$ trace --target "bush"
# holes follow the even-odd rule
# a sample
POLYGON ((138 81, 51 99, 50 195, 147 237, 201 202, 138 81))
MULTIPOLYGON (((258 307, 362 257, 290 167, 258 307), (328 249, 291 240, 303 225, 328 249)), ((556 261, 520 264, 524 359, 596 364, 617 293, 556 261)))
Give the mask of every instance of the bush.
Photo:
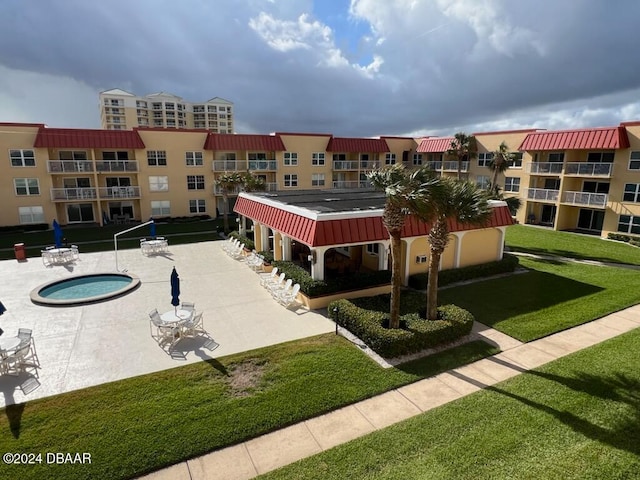
POLYGON ((272 252, 270 251, 261 251, 257 253, 262 256, 264 260, 265 263, 268 263, 273 264, 274 262, 274 257, 272 252))
POLYGON ((608 239, 625 242, 637 247, 640 246, 640 237, 632 236, 624 234, 614 233, 610 232, 608 235, 608 239))
POLYGON ((233 231, 229 233, 229 237, 231 237, 239 240, 241 242, 240 243, 244 244, 245 248, 249 250, 253 250, 255 249, 255 245, 253 241, 245 236, 240 235, 237 231, 233 231))
MULTIPOLYGON (((443 286, 462 281, 485 277, 502 273, 513 272, 518 267, 519 263, 518 257, 509 254, 505 254, 502 260, 478 265, 440 271, 438 277, 438 285, 443 286)), ((428 281, 428 273, 413 274, 409 278, 409 287, 419 290, 426 290, 428 281)))
POLYGON ((389 321, 389 314, 358 307, 348 300, 341 299, 330 303, 328 309, 329 316, 337 323, 356 335, 372 349, 384 357, 391 358, 413 353, 445 343, 454 341, 470 333, 474 322, 474 316, 469 312, 454 305, 446 305, 438 307, 438 320, 432 321, 423 319, 416 313, 402 315, 400 323, 402 328, 396 329, 385 328, 389 321))
POLYGON ((49 225, 45 223, 40 223, 36 224, 15 225, 5 226, 0 226, 0 232, 4 232, 9 233, 9 232, 16 233, 24 232, 43 231, 49 229, 49 225))
POLYGON ((286 274, 286 278, 291 278, 294 284, 299 282, 301 292, 310 297, 315 297, 345 291, 357 290, 374 286, 385 285, 390 282, 391 272, 387 270, 373 272, 348 274, 329 280, 314 280, 309 273, 303 268, 289 261, 274 261, 273 266, 278 267, 279 271, 286 274))

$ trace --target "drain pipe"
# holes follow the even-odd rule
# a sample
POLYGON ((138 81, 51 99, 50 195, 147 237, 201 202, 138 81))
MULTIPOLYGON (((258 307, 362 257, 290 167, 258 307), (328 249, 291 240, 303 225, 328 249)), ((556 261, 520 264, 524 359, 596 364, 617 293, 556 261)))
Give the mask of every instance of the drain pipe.
MULTIPOLYGON (((114 234, 114 249, 115 255, 116 271, 121 272, 118 268, 118 259, 117 252, 118 254, 117 243, 117 237, 121 235, 135 230, 146 226, 155 222, 151 220, 146 222, 128 229, 114 234)), ((127 270, 123 270, 123 272, 125 271, 127 270)))

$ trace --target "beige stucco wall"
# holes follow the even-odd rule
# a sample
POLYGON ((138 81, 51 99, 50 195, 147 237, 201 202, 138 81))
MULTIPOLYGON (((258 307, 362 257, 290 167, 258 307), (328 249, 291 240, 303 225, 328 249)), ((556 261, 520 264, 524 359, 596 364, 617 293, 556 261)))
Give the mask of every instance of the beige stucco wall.
POLYGON ((279 190, 311 189, 314 188, 331 188, 332 176, 332 156, 331 152, 326 152, 326 148, 331 136, 318 134, 281 134, 281 138, 286 148, 286 152, 291 153, 297 153, 298 161, 298 166, 284 166, 284 152, 277 152, 276 156, 278 163, 277 181, 279 190), (284 187, 284 176, 287 174, 297 174, 298 182, 298 187, 284 187), (320 152, 325 153, 325 166, 316 166, 312 165, 312 153, 320 152), (325 186, 312 186, 312 174, 324 174, 325 186))
MULTIPOLYGON (((461 243, 459 267, 463 267, 467 266, 480 264, 498 260, 500 252, 502 236, 500 230, 493 228, 467 231, 462 237, 461 243)), ((444 269, 453 267, 442 267, 444 269)))

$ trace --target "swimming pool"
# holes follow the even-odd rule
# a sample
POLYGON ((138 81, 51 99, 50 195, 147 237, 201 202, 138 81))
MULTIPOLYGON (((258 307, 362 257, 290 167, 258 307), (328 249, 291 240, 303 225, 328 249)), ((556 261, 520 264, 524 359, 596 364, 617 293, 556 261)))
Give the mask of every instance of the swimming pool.
POLYGON ((81 275, 46 283, 31 291, 30 295, 32 302, 42 305, 57 306, 73 306, 103 301, 123 295, 132 291, 140 285, 140 279, 136 276, 131 274, 111 273, 97 273, 99 274, 81 275))

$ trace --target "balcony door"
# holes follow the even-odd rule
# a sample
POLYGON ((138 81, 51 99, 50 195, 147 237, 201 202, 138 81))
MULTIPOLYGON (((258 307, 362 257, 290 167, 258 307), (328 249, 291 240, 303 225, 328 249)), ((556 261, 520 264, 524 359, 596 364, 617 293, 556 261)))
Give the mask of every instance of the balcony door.
POLYGON ((556 213, 556 205, 542 205, 542 209, 540 223, 541 225, 552 226, 554 225, 556 213))
POLYGON ((601 232, 603 224, 604 216, 605 212, 598 210, 580 209, 577 227, 578 229, 592 231, 597 232, 601 232))

